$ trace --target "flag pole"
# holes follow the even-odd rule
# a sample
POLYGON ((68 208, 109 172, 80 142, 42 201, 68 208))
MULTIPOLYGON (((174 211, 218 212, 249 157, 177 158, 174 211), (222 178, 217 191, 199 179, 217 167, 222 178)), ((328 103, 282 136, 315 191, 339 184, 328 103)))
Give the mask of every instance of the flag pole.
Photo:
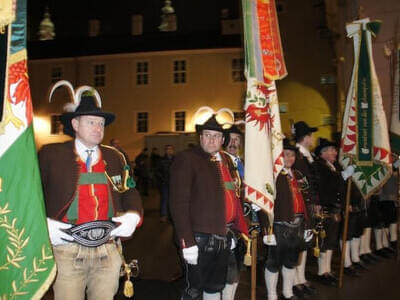
POLYGON ((252 253, 251 272, 251 300, 256 300, 256 288, 257 268, 257 230, 253 230, 251 234, 252 253))
POLYGON ((396 255, 397 261, 400 261, 400 244, 399 240, 400 232, 400 169, 397 170, 398 175, 397 196, 397 236, 397 240, 396 255))
POLYGON ((345 207, 344 222, 342 237, 342 244, 341 257, 340 264, 339 279, 339 283, 338 287, 341 288, 343 284, 343 278, 344 264, 346 248, 346 241, 348 230, 348 226, 349 212, 350 202, 351 190, 352 180, 351 175, 347 180, 346 201, 345 207))

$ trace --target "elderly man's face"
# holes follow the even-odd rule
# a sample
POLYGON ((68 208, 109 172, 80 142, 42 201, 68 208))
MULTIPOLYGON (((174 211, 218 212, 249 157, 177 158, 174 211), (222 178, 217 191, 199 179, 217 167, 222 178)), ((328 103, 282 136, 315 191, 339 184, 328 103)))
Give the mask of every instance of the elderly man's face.
POLYGON ((337 151, 335 147, 333 146, 328 146, 330 147, 323 148, 321 152, 321 157, 331 163, 333 163, 336 161, 337 155, 337 151))
POLYGON ((92 148, 101 143, 102 139, 103 141, 104 133, 105 120, 103 117, 86 115, 78 117, 72 119, 71 123, 73 128, 75 132, 75 135, 83 144, 89 148, 92 148))
POLYGON ((292 150, 286 149, 284 149, 283 152, 284 163, 285 167, 290 169, 293 165, 295 162, 296 156, 296 152, 292 150))
POLYGON ((223 144, 224 139, 223 137, 223 133, 218 131, 210 130, 203 130, 200 136, 200 145, 205 152, 212 154, 214 154, 220 150, 223 144))
POLYGON ((237 133, 230 133, 230 137, 228 145, 226 148, 226 151, 231 154, 235 156, 237 156, 240 149, 241 143, 241 135, 237 133))

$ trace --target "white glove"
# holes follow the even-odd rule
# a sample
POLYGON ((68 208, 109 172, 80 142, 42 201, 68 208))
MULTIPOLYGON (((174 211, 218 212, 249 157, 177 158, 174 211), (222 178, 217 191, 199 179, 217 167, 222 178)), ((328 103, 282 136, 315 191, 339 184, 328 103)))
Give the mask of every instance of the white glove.
POLYGON ((263 242, 265 245, 272 246, 276 246, 277 244, 276 239, 274 234, 269 234, 271 235, 265 235, 263 238, 263 242))
POLYGON ((231 241, 231 245, 230 250, 232 250, 236 248, 236 244, 235 239, 232 238, 231 241))
POLYGON ((355 168, 353 165, 349 165, 346 169, 341 172, 342 176, 344 180, 348 180, 346 179, 353 175, 355 168))
POLYGON ((252 209, 256 212, 260 211, 262 209, 260 207, 255 204, 251 204, 252 209))
POLYGON ((193 265, 197 265, 198 261, 198 252, 199 250, 197 245, 195 245, 188 248, 183 248, 182 253, 183 251, 183 257, 185 261, 189 264, 193 265))
POLYGON ((125 213, 125 214, 119 217, 113 217, 112 220, 113 221, 121 224, 117 227, 111 231, 110 236, 128 237, 132 235, 134 232, 140 220, 139 214, 135 213, 125 213))
POLYGON ((72 227, 72 224, 69 224, 61 222, 48 218, 47 217, 47 222, 49 234, 49 237, 52 245, 56 246, 66 244, 74 240, 72 236, 62 231, 61 229, 68 229, 72 227))
POLYGON ((305 242, 309 242, 312 238, 313 237, 313 233, 312 229, 308 229, 304 231, 304 238, 305 242))
POLYGON ((395 168, 399 168, 400 166, 400 159, 396 160, 393 164, 394 169, 395 168))

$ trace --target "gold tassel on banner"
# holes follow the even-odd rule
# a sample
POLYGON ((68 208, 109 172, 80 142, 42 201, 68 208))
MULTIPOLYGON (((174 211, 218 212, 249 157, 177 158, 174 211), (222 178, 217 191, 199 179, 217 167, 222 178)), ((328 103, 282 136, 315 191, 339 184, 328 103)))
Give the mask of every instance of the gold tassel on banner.
POLYGON ((131 270, 128 264, 127 265, 125 261, 124 266, 125 272, 127 277, 126 281, 124 283, 123 293, 125 297, 129 298, 133 297, 134 293, 134 290, 133 283, 130 279, 131 275, 131 270))
POLYGON ((242 234, 243 239, 247 242, 247 248, 246 253, 244 259, 244 265, 249 266, 251 266, 252 263, 251 262, 252 258, 251 253, 251 240, 244 234, 242 234))

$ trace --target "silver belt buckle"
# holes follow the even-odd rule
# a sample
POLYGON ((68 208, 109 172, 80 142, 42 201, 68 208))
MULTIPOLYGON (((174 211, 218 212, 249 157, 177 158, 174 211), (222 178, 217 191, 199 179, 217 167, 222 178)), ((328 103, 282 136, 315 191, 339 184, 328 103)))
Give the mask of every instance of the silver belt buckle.
POLYGON ((87 247, 97 247, 104 244, 110 240, 110 234, 113 229, 116 228, 116 224, 111 221, 93 221, 74 226, 64 231, 69 234, 74 238, 74 242, 87 247))

